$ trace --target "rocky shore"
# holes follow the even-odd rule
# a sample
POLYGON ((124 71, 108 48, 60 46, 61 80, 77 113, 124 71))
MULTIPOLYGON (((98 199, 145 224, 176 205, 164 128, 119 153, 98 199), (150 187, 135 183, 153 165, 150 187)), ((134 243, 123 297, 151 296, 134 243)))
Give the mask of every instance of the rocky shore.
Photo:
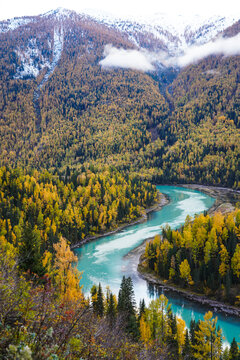
POLYGON ((207 307, 209 310, 209 308, 214 312, 220 312, 225 314, 229 316, 235 316, 240 317, 240 308, 219 302, 211 299, 205 296, 194 293, 187 290, 181 289, 175 286, 166 284, 161 280, 154 275, 153 274, 144 272, 141 263, 141 259, 138 267, 138 271, 140 276, 145 280, 151 284, 159 287, 166 293, 168 292, 173 294, 173 293, 177 294, 186 299, 202 305, 207 307))

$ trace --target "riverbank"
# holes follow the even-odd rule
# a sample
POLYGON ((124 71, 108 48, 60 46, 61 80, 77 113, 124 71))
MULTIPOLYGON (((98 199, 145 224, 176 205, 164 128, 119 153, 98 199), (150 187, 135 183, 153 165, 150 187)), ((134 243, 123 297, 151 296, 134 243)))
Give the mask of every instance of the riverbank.
POLYGON ((197 184, 182 184, 178 185, 175 186, 177 186, 195 190, 197 190, 206 194, 214 198, 215 198, 215 202, 212 207, 207 211, 212 216, 215 212, 220 211, 224 214, 233 211, 237 202, 240 202, 240 191, 229 188, 210 186, 201 185, 197 184))
POLYGON ((143 213, 140 218, 137 219, 127 223, 122 224, 116 228, 112 230, 98 234, 93 236, 89 236, 82 240, 78 243, 71 245, 71 249, 75 249, 78 248, 87 243, 95 240, 102 237, 109 236, 121 231, 129 226, 132 226, 147 221, 147 216, 152 212, 158 211, 162 209, 163 207, 169 203, 169 199, 168 198, 165 194, 159 193, 159 198, 156 204, 155 204, 151 207, 144 210, 143 213))
POLYGON ((143 279, 151 284, 161 288, 165 293, 169 292, 170 293, 174 293, 179 295, 190 301, 200 304, 202 306, 210 307, 213 312, 220 312, 225 314, 229 316, 235 316, 240 317, 240 308, 220 302, 209 298, 203 295, 198 294, 189 290, 186 290, 176 286, 177 285, 171 285, 167 284, 162 280, 155 275, 151 273, 144 270, 142 263, 144 261, 143 256, 138 266, 138 273, 143 279))
MULTIPOLYGON (((150 283, 159 287, 165 292, 169 292, 177 294, 185 298, 186 299, 210 308, 214 311, 221 312, 228 315, 240 317, 240 308, 223 303, 209 298, 204 295, 198 294, 189 290, 186 290, 174 285, 167 284, 153 273, 146 271, 143 265, 144 259, 144 254, 146 243, 153 239, 151 238, 143 241, 143 243, 127 254, 125 258, 134 263, 138 260, 138 264, 137 269, 139 274, 142 278, 150 283)), ((240 191, 236 191, 231 189, 219 187, 208 186, 193 184, 186 184, 182 185, 175 185, 178 186, 200 191, 216 199, 212 207, 208 211, 211 216, 216 212, 220 211, 225 214, 234 210, 236 203, 240 201, 240 191)))

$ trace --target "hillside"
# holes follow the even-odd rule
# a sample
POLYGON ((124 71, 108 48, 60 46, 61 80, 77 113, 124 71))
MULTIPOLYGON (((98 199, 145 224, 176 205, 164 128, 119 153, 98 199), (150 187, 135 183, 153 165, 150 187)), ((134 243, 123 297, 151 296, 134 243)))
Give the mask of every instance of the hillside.
MULTIPOLYGON (((201 60, 197 63, 180 68, 172 66, 168 68, 157 61, 154 65, 156 70, 145 73, 125 68, 104 68, 98 63, 103 59, 105 46, 111 43, 114 48, 122 49, 138 50, 140 45, 145 49, 167 48, 157 37, 141 31, 142 41, 138 44, 126 31, 126 27, 114 26, 101 20, 62 9, 39 16, 15 19, 0 23, 0 76, 1 80, 0 93, 0 139, 1 143, 0 164, 41 169, 46 168, 53 172, 57 171, 65 174, 67 168, 82 170, 91 164, 100 169, 105 164, 110 164, 121 170, 133 172, 158 182, 194 182, 225 185, 239 187, 240 176, 239 149, 239 56, 212 55, 201 60)), ((203 36, 201 42, 208 41, 222 31, 224 37, 234 36, 239 33, 239 22, 232 25, 233 19, 218 20, 213 30, 209 27, 208 36, 203 36)), ((199 41, 192 36, 188 45, 199 41)))
POLYGON ((138 151, 142 145, 150 141, 150 134, 145 130, 157 118, 166 116, 168 107, 163 97, 158 90, 158 84, 148 76, 142 73, 125 70, 103 71, 99 64, 105 45, 111 43, 116 46, 133 47, 131 43, 118 33, 88 18, 71 13, 71 16, 58 17, 54 14, 37 18, 33 22, 23 25, 12 31, 1 34, 1 116, 1 161, 8 164, 50 168, 77 165, 96 157, 106 157, 110 154, 117 154, 124 151, 138 151))

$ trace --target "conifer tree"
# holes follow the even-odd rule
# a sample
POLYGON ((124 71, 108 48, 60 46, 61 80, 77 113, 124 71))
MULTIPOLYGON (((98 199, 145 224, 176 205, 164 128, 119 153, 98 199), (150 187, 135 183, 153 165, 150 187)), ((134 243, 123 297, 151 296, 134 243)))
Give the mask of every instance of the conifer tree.
POLYGON ((97 289, 96 285, 93 285, 90 291, 91 295, 92 307, 94 312, 96 313, 97 311, 96 307, 97 299, 97 289))
POLYGON ((185 335, 185 340, 183 348, 182 355, 184 360, 190 359, 192 358, 191 355, 192 355, 191 352, 191 346, 190 342, 188 329, 187 328, 185 335))
POLYGON ((118 308, 118 313, 122 315, 125 320, 126 324, 126 331, 131 334, 136 339, 139 335, 139 329, 137 325, 137 323, 135 311, 135 303, 133 287, 132 279, 130 277, 126 278, 123 276, 118 296, 118 303, 117 310, 118 308))
POLYGON ((229 360, 240 360, 240 353, 237 343, 235 339, 235 337, 234 337, 231 344, 229 352, 229 360))
POLYGON ((109 301, 107 305, 107 311, 106 313, 109 320, 111 326, 115 323, 116 317, 116 302, 114 300, 114 296, 111 291, 109 297, 109 301))
POLYGON ((179 347, 177 337, 177 322, 176 315, 173 314, 171 308, 169 308, 171 307, 167 308, 167 315, 168 321, 171 331, 170 330, 167 337, 167 341, 171 348, 171 357, 175 359, 177 359, 179 356, 179 347))
POLYGON ((41 260, 41 252, 40 254, 41 240, 40 235, 37 229, 32 227, 27 221, 23 226, 21 237, 21 243, 19 248, 20 260, 20 267, 25 271, 31 270, 29 271, 34 274, 43 275, 44 271, 41 260))
POLYGON ((127 278, 126 279, 124 275, 121 283, 119 292, 118 297, 118 312, 123 312, 129 314, 135 314, 135 303, 133 287, 132 279, 129 277, 127 278))
POLYGON ((97 294, 96 306, 96 310, 97 316, 98 314, 101 318, 104 314, 104 310, 103 295, 101 284, 99 283, 97 294))
POLYGON ((145 308, 146 308, 144 299, 142 299, 141 301, 140 299, 139 310, 139 320, 145 312, 145 308))

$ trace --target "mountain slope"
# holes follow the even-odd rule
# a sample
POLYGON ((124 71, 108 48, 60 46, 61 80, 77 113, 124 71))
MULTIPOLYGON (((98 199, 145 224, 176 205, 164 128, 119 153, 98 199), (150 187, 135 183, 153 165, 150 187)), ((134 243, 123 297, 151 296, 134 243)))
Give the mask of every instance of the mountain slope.
POLYGON ((130 40, 138 46, 144 48, 154 51, 164 50, 174 55, 182 52, 191 45, 200 45, 208 42, 215 38, 220 33, 232 25, 238 20, 238 16, 215 16, 211 17, 195 15, 190 17, 185 15, 178 15, 161 13, 157 13, 150 17, 142 17, 125 20, 109 15, 111 14, 98 13, 90 10, 86 10, 86 13, 94 17, 97 21, 121 32, 127 35, 130 40))
POLYGON ((85 16, 81 16, 74 13, 62 14, 58 12, 39 17, 32 22, 15 30, 1 34, 1 65, 0 69, 2 81, 1 127, 2 163, 22 164, 37 167, 62 167, 66 165, 77 165, 92 158, 105 157, 111 154, 129 150, 137 150, 151 139, 146 130, 157 118, 166 116, 168 107, 158 89, 158 84, 146 74, 125 70, 103 71, 99 64, 106 44, 111 43, 116 46, 132 48, 134 46, 120 33, 106 27, 85 16))
MULTIPOLYGON (((114 48, 137 49, 136 45, 129 37, 129 33, 99 22, 88 16, 61 9, 40 16, 18 21, 19 26, 11 30, 8 22, 9 30, 0 33, 0 138, 1 144, 0 163, 31 168, 48 168, 52 171, 64 171, 69 167, 73 169, 80 169, 93 166, 98 170, 108 164, 125 171, 138 173, 142 176, 160 182, 195 182, 217 184, 240 187, 240 178, 239 81, 240 64, 238 56, 223 57, 222 55, 207 57, 197 63, 180 69, 164 69, 149 73, 125 69, 105 69, 98 64, 103 57, 105 45, 112 44, 114 48)), ((222 33, 223 37, 234 36, 240 32, 238 21, 222 33)), ((142 32, 142 36, 147 45, 150 38, 142 32)), ((151 46, 163 46, 153 42, 151 46)))

